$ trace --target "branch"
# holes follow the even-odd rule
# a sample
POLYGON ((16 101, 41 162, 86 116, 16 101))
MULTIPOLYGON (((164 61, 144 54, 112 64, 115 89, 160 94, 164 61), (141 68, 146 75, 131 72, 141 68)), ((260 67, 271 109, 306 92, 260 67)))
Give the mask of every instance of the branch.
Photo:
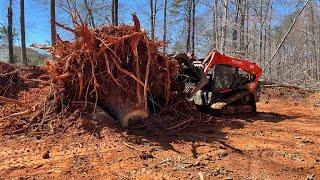
POLYGON ((4 96, 0 96, 0 102, 3 102, 11 104, 16 104, 20 106, 23 106, 25 104, 22 102, 14 99, 3 97, 4 96))
POLYGON ((61 24, 57 22, 55 22, 56 25, 62 28, 75 34, 76 32, 76 30, 70 28, 65 25, 61 24))

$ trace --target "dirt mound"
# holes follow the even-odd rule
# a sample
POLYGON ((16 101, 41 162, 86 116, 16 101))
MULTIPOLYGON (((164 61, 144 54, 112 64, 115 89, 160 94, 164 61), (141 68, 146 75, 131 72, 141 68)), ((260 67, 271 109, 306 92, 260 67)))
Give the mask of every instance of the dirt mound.
POLYGON ((316 92, 315 91, 304 89, 298 87, 288 86, 278 85, 274 84, 276 85, 261 85, 259 91, 259 95, 260 99, 265 101, 268 100, 274 99, 298 101, 303 100, 312 95, 316 92))
POLYGON ((307 103, 308 104, 316 108, 320 108, 320 92, 317 92, 313 94, 306 99, 307 103))

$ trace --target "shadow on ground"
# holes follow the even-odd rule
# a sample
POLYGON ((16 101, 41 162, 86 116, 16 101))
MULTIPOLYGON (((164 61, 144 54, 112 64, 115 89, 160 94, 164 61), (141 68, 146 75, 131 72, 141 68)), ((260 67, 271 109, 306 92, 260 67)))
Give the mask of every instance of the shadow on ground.
POLYGON ((293 116, 283 115, 278 113, 264 112, 257 112, 256 114, 242 115, 237 115, 234 117, 248 121, 252 121, 250 122, 256 121, 260 121, 276 123, 286 120, 289 120, 298 118, 298 116, 293 116))
POLYGON ((170 130, 166 130, 160 126, 158 127, 154 126, 151 128, 147 126, 142 126, 128 129, 122 127, 118 122, 110 121, 105 122, 102 127, 99 128, 99 131, 95 130, 96 134, 97 133, 105 128, 109 128, 114 129, 114 131, 122 135, 124 140, 132 144, 141 145, 145 141, 155 144, 165 150, 170 150, 181 153, 171 145, 174 143, 190 143, 192 147, 194 157, 197 157, 196 149, 199 143, 207 143, 213 146, 218 146, 223 149, 230 149, 233 151, 241 154, 243 151, 231 146, 227 143, 228 135, 222 130, 226 128, 233 129, 240 129, 244 128, 246 124, 252 123, 256 121, 261 121, 273 123, 278 123, 285 120, 288 120, 298 118, 295 116, 289 116, 273 113, 258 112, 257 114, 243 115, 223 116, 201 115, 201 118, 195 118, 186 126, 182 126, 178 128, 170 130))

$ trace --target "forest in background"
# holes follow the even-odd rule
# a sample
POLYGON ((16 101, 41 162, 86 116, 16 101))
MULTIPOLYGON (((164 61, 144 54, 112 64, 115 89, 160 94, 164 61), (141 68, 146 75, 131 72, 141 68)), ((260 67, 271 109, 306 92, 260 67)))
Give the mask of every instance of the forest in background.
MULTIPOLYGON (((136 13, 140 19, 144 28, 148 31, 151 38, 169 42, 168 47, 163 50, 168 53, 177 53, 183 51, 194 51, 197 56, 203 57, 213 48, 230 55, 247 58, 259 64, 264 70, 263 80, 316 89, 320 89, 320 0, 273 0, 269 1, 261 0, 139 0, 135 1, 111 0, 39 0, 39 8, 43 8, 44 13, 50 14, 48 22, 58 22, 69 27, 73 27, 75 22, 81 21, 88 24, 93 28, 103 24, 112 24, 131 23, 130 13, 136 13)), ((25 28, 25 21, 28 17, 24 10, 24 4, 33 0, 7 0, 7 14, 8 22, 1 22, 0 37, 2 44, 11 44, 18 43, 13 39, 18 39, 22 49, 22 63, 29 64, 25 50, 26 32, 31 27, 25 28), (13 17, 18 17, 18 21, 14 21, 13 17), (8 36, 12 33, 16 36, 8 36)), ((51 40, 54 45, 56 31, 64 37, 72 38, 53 23, 51 27, 51 40)), ((50 35, 48 32, 48 40, 50 35)))

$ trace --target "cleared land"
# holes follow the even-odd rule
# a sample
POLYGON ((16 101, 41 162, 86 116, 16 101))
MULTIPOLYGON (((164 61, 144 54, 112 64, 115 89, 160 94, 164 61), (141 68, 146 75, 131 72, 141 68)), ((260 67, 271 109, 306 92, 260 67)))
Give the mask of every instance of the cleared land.
MULTIPOLYGON (((316 93, 292 88, 271 87, 262 89, 257 114, 234 117, 213 117, 207 114, 206 121, 191 124, 184 129, 180 129, 175 132, 151 131, 147 129, 131 130, 122 129, 119 124, 105 117, 98 118, 106 118, 106 122, 100 129, 100 137, 88 128, 75 128, 84 124, 77 125, 64 133, 46 136, 41 135, 32 137, 20 135, 12 136, 2 135, 0 144, 0 177, 5 179, 18 177, 27 178, 68 178, 73 177, 94 178, 129 179, 133 178, 144 179, 159 179, 163 178, 170 179, 188 178, 198 179, 202 176, 206 179, 223 178, 244 179, 306 179, 307 177, 316 179, 320 177, 320 93, 316 93)), ((29 93, 40 94, 38 87, 25 92, 20 92, 19 97, 35 97, 29 93)), ((84 123, 97 117, 88 116, 90 115, 82 117, 84 123)), ((8 111, 5 106, 1 106, 2 113, 8 111)))

